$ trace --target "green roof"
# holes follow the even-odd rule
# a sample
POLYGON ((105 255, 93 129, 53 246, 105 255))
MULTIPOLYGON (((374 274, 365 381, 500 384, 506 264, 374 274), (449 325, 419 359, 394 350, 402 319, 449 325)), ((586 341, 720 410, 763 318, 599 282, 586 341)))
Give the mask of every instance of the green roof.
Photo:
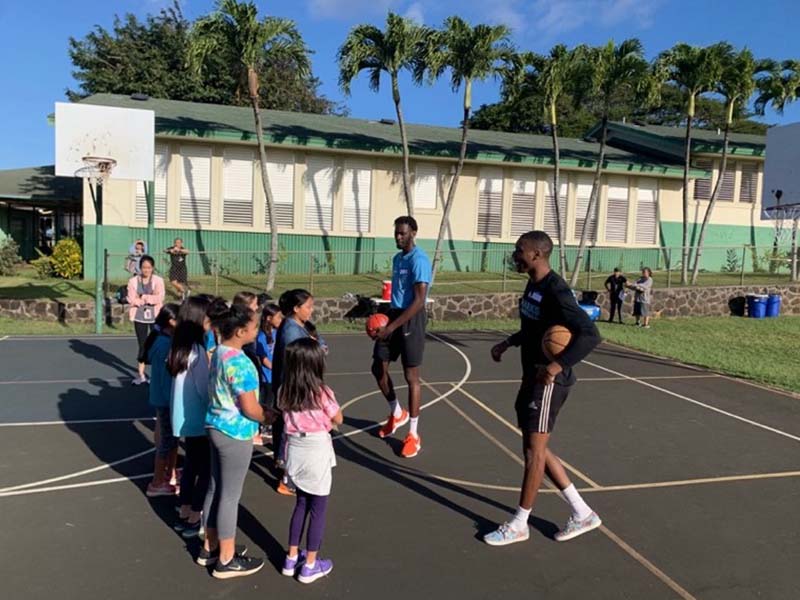
MULTIPOLYGON (((368 152, 384 155, 397 155, 401 153, 399 130, 396 124, 335 116, 267 110, 261 110, 266 144, 273 145, 368 152)), ((124 95, 96 94, 81 101, 89 104, 154 110, 156 118, 156 133, 157 137, 197 138, 211 141, 256 143, 253 114, 250 108, 158 99, 136 100, 124 95)), ((467 159, 472 161, 537 166, 552 166, 551 138, 547 136, 471 130, 469 134, 467 159)), ((407 128, 409 148, 413 157, 457 159, 460 145, 461 129, 410 124, 407 128)), ((674 177, 682 176, 682 168, 676 164, 664 163, 619 149, 609 148, 604 166, 606 171, 637 173, 674 177)), ((595 168, 598 144, 578 139, 560 139, 561 165, 566 168, 595 168)))
MULTIPOLYGON (((682 162, 684 154, 685 128, 631 123, 609 122, 608 143, 618 148, 633 152, 646 154, 662 160, 682 162)), ((766 137, 751 134, 729 133, 729 154, 734 156, 765 157, 766 137)), ((692 154, 722 154, 724 133, 715 130, 692 129, 692 154)), ((599 137, 600 125, 596 124, 586 136, 591 139, 599 137)))
POLYGON ((27 204, 68 203, 80 203, 82 198, 82 180, 77 178, 55 176, 53 165, 7 170, 0 170, 0 200, 27 204))

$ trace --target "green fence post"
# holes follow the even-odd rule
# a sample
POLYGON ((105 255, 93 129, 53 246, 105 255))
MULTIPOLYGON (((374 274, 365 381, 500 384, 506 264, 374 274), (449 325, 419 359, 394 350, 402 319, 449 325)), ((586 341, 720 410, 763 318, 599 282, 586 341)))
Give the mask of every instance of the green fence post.
POLYGON ((744 286, 745 273, 745 269, 746 255, 747 247, 745 244, 743 247, 742 261, 740 277, 740 285, 744 286))
POLYGON ((668 250, 667 279, 667 288, 669 289, 671 286, 672 263, 672 250, 671 246, 668 250))
POLYGON ((502 275, 502 293, 506 293, 507 289, 507 273, 508 267, 507 254, 505 253, 503 254, 502 275))
POLYGON ((311 252, 309 255, 309 291, 313 296, 314 292, 314 257, 311 252))
POLYGON ((219 296, 219 266, 215 260, 212 264, 213 264, 214 276, 214 280, 215 296, 219 296))
POLYGON ((109 252, 107 248, 104 251, 104 266, 103 289, 104 299, 109 297, 109 278, 108 274, 109 264, 109 252))
POLYGON ((586 272, 587 278, 586 289, 591 291, 591 264, 592 248, 587 249, 586 272))

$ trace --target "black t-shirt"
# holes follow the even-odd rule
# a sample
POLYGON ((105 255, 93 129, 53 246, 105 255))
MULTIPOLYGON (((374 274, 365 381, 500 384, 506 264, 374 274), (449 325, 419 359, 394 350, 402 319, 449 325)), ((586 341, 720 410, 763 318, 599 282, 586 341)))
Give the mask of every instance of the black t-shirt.
POLYGON ((572 332, 572 341, 557 360, 563 370, 556 378, 556 382, 562 385, 571 385, 576 381, 572 367, 585 358, 601 341, 600 335, 594 324, 579 306, 570 288, 563 278, 551 270, 540 282, 529 281, 520 302, 521 329, 507 340, 511 346, 521 346, 521 358, 524 378, 535 376, 538 366, 546 366, 550 362, 544 354, 541 343, 545 331, 553 325, 562 325, 572 332))
POLYGON ((607 278, 605 282, 605 286, 611 295, 612 299, 619 299, 620 292, 624 291, 625 284, 627 283, 627 279, 623 276, 615 277, 612 275, 607 278))

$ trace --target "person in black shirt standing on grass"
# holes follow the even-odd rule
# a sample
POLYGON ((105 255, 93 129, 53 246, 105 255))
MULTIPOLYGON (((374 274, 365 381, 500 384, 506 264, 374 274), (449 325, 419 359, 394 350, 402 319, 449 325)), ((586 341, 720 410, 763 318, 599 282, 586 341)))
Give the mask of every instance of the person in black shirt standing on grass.
POLYGON ((532 231, 521 236, 517 242, 512 258, 519 272, 528 274, 529 280, 520 303, 521 330, 491 348, 492 357, 497 363, 511 346, 521 346, 522 381, 515 405, 519 426, 522 431, 525 468, 518 509, 513 519, 483 537, 487 545, 500 546, 528 540, 529 534, 528 519, 545 474, 557 486, 572 509, 572 514, 564 528, 555 535, 556 541, 566 541, 601 526, 601 519, 583 500, 570 480, 559 458, 547 448, 556 418, 576 379, 572 369, 592 351, 601 341, 596 327, 580 307, 567 283, 550 268, 549 259, 553 246, 551 238, 544 231, 532 231), (546 331, 553 325, 565 326, 572 334, 569 344, 555 360, 548 360, 542 349, 542 339, 546 331))
POLYGON ((621 272, 619 268, 615 268, 612 275, 607 278, 604 285, 609 295, 610 305, 610 315, 608 321, 609 323, 613 322, 615 311, 616 310, 618 315, 619 323, 623 324, 622 308, 625 292, 625 286, 627 282, 626 277, 621 272))

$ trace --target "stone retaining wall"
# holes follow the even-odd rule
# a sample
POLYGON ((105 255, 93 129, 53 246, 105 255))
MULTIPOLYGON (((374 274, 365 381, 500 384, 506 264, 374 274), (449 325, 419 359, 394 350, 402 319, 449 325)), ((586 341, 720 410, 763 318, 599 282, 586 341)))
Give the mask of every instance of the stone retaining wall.
MULTIPOLYGON (((780 293, 782 297, 781 314, 800 315, 800 284, 778 286, 769 288, 746 286, 657 289, 653 291, 653 312, 661 317, 682 316, 722 316, 734 314, 740 309, 746 294, 761 293, 780 293)), ((428 313, 436 320, 493 319, 516 318, 519 294, 507 293, 500 294, 435 296, 428 313)), ((34 319, 40 321, 79 323, 94 323, 94 302, 36 300, 18 300, 0 299, 0 316, 23 320, 34 319)), ((322 323, 345 319, 359 319, 367 316, 369 308, 366 304, 356 305, 351 301, 334 298, 317 298, 316 303, 315 321, 322 323)), ((110 300, 106 307, 106 321, 118 323, 127 318, 127 308, 110 300)), ((607 295, 605 291, 598 295, 597 302, 602 308, 603 317, 608 318, 607 295)), ((632 313, 632 293, 625 301, 624 311, 626 315, 632 313)))

